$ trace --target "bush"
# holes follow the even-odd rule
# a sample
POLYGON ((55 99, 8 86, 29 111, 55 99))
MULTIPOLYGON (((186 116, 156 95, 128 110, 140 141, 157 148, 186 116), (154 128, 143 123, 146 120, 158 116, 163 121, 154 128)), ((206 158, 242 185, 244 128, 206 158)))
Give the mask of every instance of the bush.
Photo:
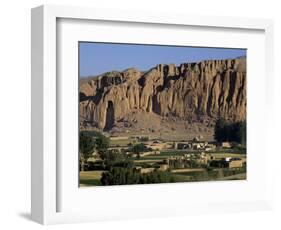
POLYGON ((133 167, 133 161, 130 160, 127 155, 118 151, 118 150, 113 149, 111 150, 107 150, 103 152, 100 153, 100 156, 104 163, 107 169, 114 166, 127 167, 133 167))
POLYGON ((104 185, 117 185, 134 184, 138 184, 139 182, 139 180, 140 174, 138 173, 134 170, 121 167, 112 167, 109 172, 106 172, 102 173, 101 182, 104 185))
POLYGON ((150 173, 144 174, 142 174, 142 177, 140 179, 140 183, 143 184, 163 183, 171 183, 175 182, 175 180, 173 174, 169 172, 165 171, 163 172, 159 171, 155 171, 150 173))
POLYGON ((142 174, 132 168, 114 167, 113 167, 108 171, 110 172, 105 172, 102 174, 101 183, 104 185, 116 185, 137 184, 143 184, 164 183, 170 183, 175 182, 175 180, 173 174, 169 172, 165 172, 155 171, 150 173, 142 174))
POLYGON ((145 152, 147 149, 146 145, 142 143, 138 144, 137 144, 132 147, 132 152, 135 153, 145 152))

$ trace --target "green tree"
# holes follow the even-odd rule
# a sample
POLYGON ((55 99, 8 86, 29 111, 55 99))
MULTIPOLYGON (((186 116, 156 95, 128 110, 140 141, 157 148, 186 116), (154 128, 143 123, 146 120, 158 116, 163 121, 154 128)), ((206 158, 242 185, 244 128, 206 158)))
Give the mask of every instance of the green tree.
POLYGON ((129 166, 131 161, 124 155, 126 154, 121 153, 116 149, 111 149, 113 150, 108 150, 102 151, 100 152, 100 156, 103 161, 105 167, 108 168, 112 167, 116 165, 121 165, 125 167, 125 165, 129 166))
POLYGON ((238 123, 237 136, 237 142, 241 143, 242 145, 246 145, 246 121, 242 121, 244 122, 240 122, 238 123))
POLYGON ((95 131, 81 131, 80 134, 87 136, 92 137, 95 143, 95 147, 98 153, 105 151, 109 146, 109 138, 102 134, 102 133, 95 131))
POLYGON ((82 132, 80 133, 79 144, 80 160, 81 170, 84 171, 85 169, 85 165, 87 164, 88 160, 91 156, 93 152, 95 147, 95 143, 94 139, 90 136, 86 135, 82 132))
POLYGON ((143 143, 139 143, 141 144, 137 144, 132 147, 132 152, 138 154, 142 152, 146 151, 147 148, 145 144, 143 143))
POLYGON ((102 175, 101 182, 103 185, 117 185, 134 184, 138 184, 139 180, 140 174, 138 173, 134 170, 121 167, 112 167, 108 172, 104 172, 102 175))
POLYGON ((214 138, 218 141, 220 142, 225 141, 231 141, 240 143, 243 145, 247 144, 246 143, 246 121, 234 122, 228 122, 224 119, 222 118, 220 118, 216 121, 214 133, 214 138))
POLYGON ((142 184, 163 183, 170 183, 175 182, 175 179, 172 173, 167 171, 163 172, 159 171, 155 171, 150 173, 147 173, 143 174, 137 171, 132 168, 114 167, 112 167, 108 172, 104 172, 102 175, 101 182, 104 185, 113 185, 134 184, 142 184))
POLYGON ((215 126, 214 135, 215 139, 218 141, 223 141, 225 138, 226 130, 225 132, 226 120, 223 118, 219 118, 216 122, 215 126))
POLYGON ((85 165, 90 157, 92 156, 92 153, 96 150, 98 154, 102 154, 106 152, 108 147, 109 147, 109 139, 101 133, 96 131, 81 131, 80 134, 79 149, 80 147, 80 156, 81 170, 84 171, 85 167, 85 165))
POLYGON ((102 152, 106 151, 109 146, 109 138, 108 138, 105 136, 101 134, 99 134, 98 136, 97 134, 96 141, 96 148, 98 152, 98 153, 102 153, 102 152))

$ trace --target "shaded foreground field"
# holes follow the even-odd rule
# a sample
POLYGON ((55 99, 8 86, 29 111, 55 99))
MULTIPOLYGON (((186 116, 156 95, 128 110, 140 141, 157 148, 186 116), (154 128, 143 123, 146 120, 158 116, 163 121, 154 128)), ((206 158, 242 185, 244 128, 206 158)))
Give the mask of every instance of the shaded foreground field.
POLYGON ((103 171, 101 170, 97 170, 93 171, 86 171, 80 172, 80 185, 81 187, 92 186, 100 186, 102 185, 100 181, 101 176, 103 171))
MULTIPOLYGON (((174 174, 175 182, 185 182, 206 181, 215 181, 236 180, 245 180, 246 178, 246 170, 242 169, 242 170, 223 171, 225 170, 218 171, 215 171, 209 172, 204 169, 189 169, 189 171, 187 172, 182 172, 178 171, 173 173, 174 174)), ((100 186, 102 185, 100 181, 101 176, 103 171, 88 171, 86 172, 80 172, 80 187, 96 186, 100 186)))

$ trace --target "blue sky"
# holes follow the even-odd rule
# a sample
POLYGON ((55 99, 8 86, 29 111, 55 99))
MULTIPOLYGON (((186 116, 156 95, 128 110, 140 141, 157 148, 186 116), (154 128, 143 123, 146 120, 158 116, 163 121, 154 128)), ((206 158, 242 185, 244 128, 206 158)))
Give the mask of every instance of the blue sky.
POLYGON ((134 67, 140 70, 148 70, 160 63, 167 64, 173 63, 177 65, 186 62, 197 62, 202 60, 235 58, 239 56, 246 56, 246 49, 213 48, 178 46, 143 45, 105 43, 85 42, 80 42, 79 46, 80 64, 79 62, 80 76, 82 77, 93 76, 114 70, 121 71, 131 67, 134 67))

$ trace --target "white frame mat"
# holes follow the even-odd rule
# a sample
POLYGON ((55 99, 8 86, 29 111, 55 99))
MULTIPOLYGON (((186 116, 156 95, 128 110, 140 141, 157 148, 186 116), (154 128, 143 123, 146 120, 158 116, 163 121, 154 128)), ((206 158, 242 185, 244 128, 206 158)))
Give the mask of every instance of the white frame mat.
MULTIPOLYGON (((160 217, 192 214, 267 210, 273 208, 273 170, 272 163, 274 148, 269 135, 273 129, 272 119, 274 106, 276 102, 273 96, 274 77, 273 72, 273 24, 271 20, 223 17, 166 14, 154 12, 120 11, 115 10, 43 5, 32 10, 32 157, 32 198, 31 211, 33 220, 42 224, 50 224, 134 218, 160 217), (116 23, 135 23, 157 27, 173 29, 180 26, 182 32, 186 27, 203 30, 210 28, 229 31, 233 30, 250 31, 259 31, 262 35, 258 43, 260 47, 255 58, 254 43, 250 44, 251 36, 240 42, 242 47, 244 43, 250 51, 247 62, 249 69, 248 93, 250 102, 248 108, 250 119, 247 114, 247 121, 250 128, 247 138, 253 144, 246 150, 250 152, 249 159, 256 163, 249 164, 250 179, 246 181, 230 182, 193 183, 188 185, 186 183, 158 185, 104 187, 100 188, 79 189, 75 183, 77 172, 70 172, 69 166, 61 167, 65 161, 64 155, 59 154, 61 144, 65 142, 65 138, 59 139, 58 127, 62 124, 57 114, 75 110, 59 106, 58 100, 73 95, 69 100, 78 100, 77 82, 73 83, 78 74, 75 53, 75 47, 71 45, 82 39, 95 39, 88 35, 91 31, 91 21, 103 22, 109 25, 116 23), (195 197, 204 196, 206 190, 213 194, 219 189, 224 192, 237 191, 238 195, 233 199, 226 194, 219 196, 214 195, 212 200, 206 197, 199 202, 195 197), (60 30, 64 31, 65 35, 74 34, 71 27, 62 25, 62 21, 75 23, 76 30, 81 28, 81 36, 70 36, 69 39, 64 36, 58 40, 60 30), (146 209, 141 198, 135 205, 131 204, 133 197, 140 197, 151 192, 150 208, 146 209), (64 74, 69 74, 71 84, 60 84, 65 80, 57 79, 64 74), (260 133, 254 132, 258 119, 264 119, 260 133), (264 171, 259 181, 253 174, 259 170, 262 162, 264 171), (185 199, 173 198, 175 194, 182 197, 186 196, 188 190, 194 199, 185 199), (264 140, 264 147, 259 149, 254 144, 264 140), (68 72, 62 72, 67 64, 72 64, 68 72), (162 203, 163 194, 172 194, 162 203), (255 97, 259 98, 260 106, 253 102, 255 97), (100 202, 103 196, 108 197, 108 202, 100 202), (260 73, 255 72, 255 65, 259 65, 260 73), (114 200, 116 196, 122 198, 122 202, 114 200), (71 179, 67 180, 64 175, 70 175, 71 179), (97 195, 100 199, 89 198, 97 195), (83 22, 88 22, 87 26, 82 26, 83 22), (253 76, 257 76, 255 85, 253 76), (261 112, 260 105, 265 112, 261 112), (241 195, 244 190, 246 195, 241 195), (58 52, 62 52, 58 58, 58 52)), ((69 165, 77 165, 76 157, 69 157, 69 165)), ((143 43, 156 43, 157 38, 155 34, 151 40, 147 40, 143 43)), ((107 41, 105 36, 100 36, 99 41, 107 41)), ((187 45, 179 39, 175 44, 187 45)), ((115 37, 115 41, 122 41, 122 37, 115 37)), ((209 37, 205 36, 201 42, 208 41, 209 37)), ((242 38, 237 35, 236 44, 242 38)), ((74 120, 78 113, 71 116, 74 120)), ((70 137, 75 139, 76 132, 70 137)), ((131 42, 138 42, 132 37, 131 42)), ((75 155, 77 149, 72 148, 75 155)), ((165 45, 165 40, 160 43, 165 45)))

